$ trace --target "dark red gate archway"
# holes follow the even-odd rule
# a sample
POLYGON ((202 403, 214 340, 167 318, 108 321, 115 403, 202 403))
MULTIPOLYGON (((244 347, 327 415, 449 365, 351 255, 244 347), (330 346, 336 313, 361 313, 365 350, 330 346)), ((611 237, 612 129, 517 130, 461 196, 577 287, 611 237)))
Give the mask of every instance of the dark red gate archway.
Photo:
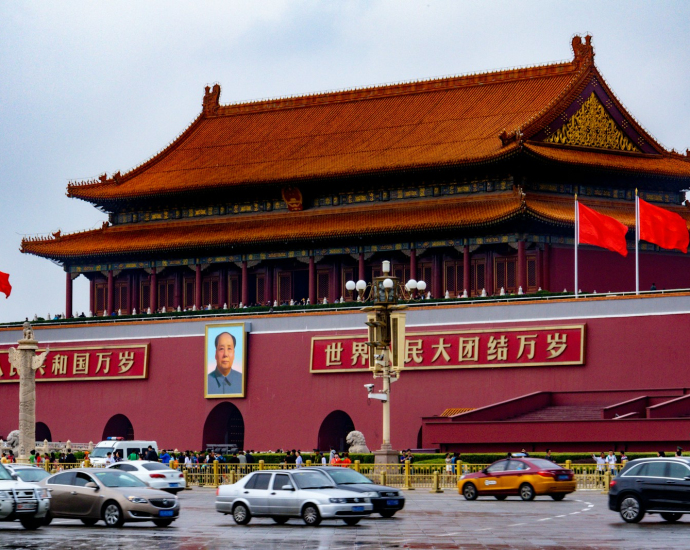
POLYGON ((328 414, 323 421, 319 430, 317 448, 322 451, 328 451, 332 449, 339 451, 347 450, 346 438, 349 432, 355 430, 354 424, 350 416, 342 410, 337 410, 328 414))

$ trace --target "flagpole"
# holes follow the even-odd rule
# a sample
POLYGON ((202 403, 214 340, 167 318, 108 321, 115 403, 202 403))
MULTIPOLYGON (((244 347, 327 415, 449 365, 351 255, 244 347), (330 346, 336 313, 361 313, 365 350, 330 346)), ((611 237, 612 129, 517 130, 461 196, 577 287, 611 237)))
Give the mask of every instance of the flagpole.
POLYGON ((639 295, 639 202, 638 191, 636 187, 635 194, 635 219, 636 223, 635 238, 635 273, 636 295, 639 295))
POLYGON ((577 194, 575 194, 575 237, 574 244, 575 242, 574 251, 575 255, 574 260, 574 273, 575 295, 576 299, 578 296, 578 255, 579 233, 579 211, 578 207, 577 194))

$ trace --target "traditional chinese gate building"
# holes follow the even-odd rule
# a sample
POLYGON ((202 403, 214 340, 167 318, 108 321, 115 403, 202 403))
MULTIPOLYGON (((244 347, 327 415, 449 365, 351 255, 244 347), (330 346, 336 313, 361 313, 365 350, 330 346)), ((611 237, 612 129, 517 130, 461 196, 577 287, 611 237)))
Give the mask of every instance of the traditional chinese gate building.
MULTIPOLYGON (((90 281, 90 308, 96 315, 193 308, 232 309, 239 305, 351 299, 344 282, 378 276, 382 259, 390 260, 399 279, 425 279, 432 297, 506 293, 573 290, 573 196, 576 192, 584 203, 633 227, 635 188, 647 200, 690 219, 682 191, 690 186, 690 157, 663 148, 622 105, 595 66, 591 37, 573 38, 573 61, 534 67, 266 101, 221 105, 219 84, 205 90, 201 113, 169 147, 131 171, 68 185, 68 196, 88 201, 109 214, 101 229, 22 241, 22 250, 63 264, 66 274, 66 316, 72 317, 72 279, 84 274, 90 281)), ((584 292, 626 291, 634 288, 634 259, 582 246, 580 286, 584 292)), ((690 288, 687 256, 641 243, 641 288, 690 288)), ((468 399, 449 393, 431 408, 415 409, 416 418, 437 414, 447 407, 475 408, 520 395, 508 392, 468 399)), ((278 369, 284 377, 306 365, 280 354, 281 367, 254 366, 260 334, 250 332, 247 403, 253 401, 252 378, 261 369, 278 369)), ((151 365, 147 394, 175 395, 170 378, 157 382, 151 365)), ((500 330, 492 335, 529 355, 531 341, 500 330)), ((448 369, 418 375, 449 388, 445 378, 469 371, 448 369)), ((547 366, 532 366, 553 381, 573 366, 547 366)), ((149 327, 152 365, 157 361, 156 340, 166 335, 149 327)), ((544 326, 536 339, 548 347, 562 330, 551 333, 544 326)), ((312 364, 304 383, 311 387, 321 375, 312 364)), ((495 378, 493 364, 487 363, 475 375, 495 378)), ((360 375, 334 372, 332 381, 360 375)), ((582 391, 603 389, 592 383, 578 389, 582 391)), ((435 352, 445 361, 445 342, 435 352)), ((582 356, 578 368, 586 367, 591 358, 582 356)), ((551 384, 529 391, 555 391, 551 384)), ((328 313, 326 319, 342 320, 344 316, 328 313)), ((344 390, 334 381, 331 394, 344 390)), ((507 380, 511 369, 497 370, 507 380)), ((199 413, 210 407, 202 398, 199 413)), ((564 391, 570 388, 560 380, 556 386, 564 391)), ((438 324, 430 312, 429 325, 438 324)))

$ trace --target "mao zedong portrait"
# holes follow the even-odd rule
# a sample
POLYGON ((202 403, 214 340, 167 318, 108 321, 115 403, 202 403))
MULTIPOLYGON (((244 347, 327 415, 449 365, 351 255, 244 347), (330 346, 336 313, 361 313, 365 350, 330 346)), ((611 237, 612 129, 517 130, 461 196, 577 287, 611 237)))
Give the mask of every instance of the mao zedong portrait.
POLYGON ((208 374, 207 385, 207 394, 212 395, 235 394, 243 394, 243 373, 232 368, 235 358, 236 338, 228 332, 222 332, 215 339, 215 353, 216 367, 212 372, 208 374))

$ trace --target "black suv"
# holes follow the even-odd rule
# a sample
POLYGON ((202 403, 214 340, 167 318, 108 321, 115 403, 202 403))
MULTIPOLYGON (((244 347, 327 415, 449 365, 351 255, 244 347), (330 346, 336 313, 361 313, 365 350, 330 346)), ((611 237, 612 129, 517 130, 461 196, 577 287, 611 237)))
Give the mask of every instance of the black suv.
POLYGON ((690 513, 690 458, 682 457, 661 457, 657 458, 637 459, 627 463, 618 476, 611 481, 609 496, 609 508, 620 513, 623 520, 630 523, 637 523, 648 513, 659 513, 663 519, 669 522, 675 522, 685 513, 690 513))

